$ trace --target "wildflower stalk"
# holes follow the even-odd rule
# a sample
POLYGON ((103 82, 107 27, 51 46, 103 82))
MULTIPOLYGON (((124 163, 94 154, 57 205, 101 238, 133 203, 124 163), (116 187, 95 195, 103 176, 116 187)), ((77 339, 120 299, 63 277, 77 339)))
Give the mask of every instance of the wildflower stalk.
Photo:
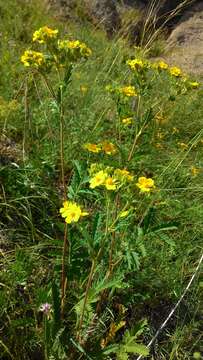
MULTIPOLYGON (((101 254, 105 244, 105 241, 107 237, 109 230, 109 223, 110 205, 110 199, 107 191, 106 196, 106 217, 105 234, 104 239, 101 245, 98 253, 97 258, 99 258, 101 254)), ((109 270, 110 266, 112 269, 113 246, 114 248, 114 238, 112 238, 110 249, 109 262, 109 264, 106 277, 107 279, 109 276, 109 270)), ((100 313, 101 309, 101 306, 102 302, 106 295, 106 291, 104 290, 103 290, 100 295, 100 298, 97 304, 96 308, 96 312, 97 314, 100 313)), ((114 234, 113 237, 115 236, 114 234)))
MULTIPOLYGON (((111 275, 113 267, 113 254, 115 242, 116 236, 115 231, 113 231, 112 236, 110 248, 109 255, 109 265, 107 275, 106 277, 109 278, 111 275)), ((118 218, 117 217, 117 209, 119 201, 119 194, 117 193, 115 201, 115 210, 114 219, 118 218)))
POLYGON ((61 280, 61 317, 63 320, 64 316, 64 312, 65 298, 65 294, 67 286, 67 284, 65 272, 65 261, 66 255, 68 251, 68 237, 67 224, 65 224, 64 236, 63 245, 62 262, 61 280))
POLYGON ((83 323, 84 315, 87 301, 88 297, 89 290, 92 282, 93 277, 96 264, 96 262, 94 258, 92 261, 91 269, 89 275, 87 284, 86 288, 84 301, 82 309, 82 311, 78 328, 77 340, 81 341, 81 331, 83 323))
POLYGON ((25 150, 26 134, 27 122, 29 122, 29 114, 28 97, 28 76, 27 76, 25 81, 24 96, 24 102, 25 110, 24 121, 25 119, 24 123, 23 140, 23 163, 25 160, 25 150))
POLYGON ((44 352, 45 360, 48 360, 48 344, 47 329, 47 318, 45 314, 43 314, 44 331, 44 352))
MULTIPOLYGON (((55 101, 57 101, 60 111, 59 117, 60 131, 60 154, 61 176, 61 180, 63 192, 63 199, 66 200, 67 198, 66 192, 65 177, 65 172, 64 151, 64 116, 63 99, 62 86, 59 87, 59 98, 58 100, 56 96, 53 88, 44 74, 42 74, 42 76, 47 87, 52 97, 55 101)), ((62 261, 61 276, 61 316, 63 319, 64 315, 65 295, 65 293, 67 284, 65 272, 65 260, 68 249, 68 237, 67 224, 65 224, 64 236, 63 245, 62 261)))
MULTIPOLYGON (((139 133, 136 133, 133 143, 133 144, 129 153, 128 160, 129 161, 131 160, 135 149, 135 147, 139 138, 140 137, 145 126, 145 123, 138 132, 139 133)), ((137 118, 138 118, 140 106, 141 97, 139 94, 138 98, 137 107, 137 118)))
POLYGON ((42 77, 46 86, 52 97, 55 101, 57 101, 57 97, 56 96, 53 88, 50 84, 46 76, 45 75, 45 74, 40 73, 40 74, 42 77))
MULTIPOLYGON (((61 85, 59 89, 60 95, 60 152, 61 172, 61 179, 63 191, 63 197, 65 201, 67 198, 66 191, 65 176, 65 172, 64 151, 64 116, 63 101, 63 97, 62 88, 61 85)), ((67 238, 68 233, 67 228, 67 224, 65 224, 64 237, 63 245, 62 264, 61 285, 61 314, 62 320, 64 317, 65 293, 66 291, 67 284, 65 272, 65 260, 68 249, 68 236, 67 238)))
POLYGON ((61 178, 63 190, 63 196, 65 201, 67 197, 66 194, 65 175, 65 170, 64 153, 64 114, 62 93, 62 89, 60 86, 60 152, 61 170, 61 178))
POLYGON ((145 124, 139 131, 136 135, 134 139, 134 140, 133 144, 129 153, 128 160, 129 161, 131 160, 135 149, 135 147, 139 138, 140 137, 145 126, 145 124))

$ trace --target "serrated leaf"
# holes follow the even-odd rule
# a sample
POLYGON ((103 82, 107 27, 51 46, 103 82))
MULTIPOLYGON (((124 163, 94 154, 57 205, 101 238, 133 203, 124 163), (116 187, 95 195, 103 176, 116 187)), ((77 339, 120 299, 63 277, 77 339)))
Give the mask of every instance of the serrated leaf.
POLYGON ((101 225, 102 215, 98 212, 97 212, 94 218, 93 222, 92 231, 93 239, 95 240, 97 237, 99 231, 100 223, 101 225))

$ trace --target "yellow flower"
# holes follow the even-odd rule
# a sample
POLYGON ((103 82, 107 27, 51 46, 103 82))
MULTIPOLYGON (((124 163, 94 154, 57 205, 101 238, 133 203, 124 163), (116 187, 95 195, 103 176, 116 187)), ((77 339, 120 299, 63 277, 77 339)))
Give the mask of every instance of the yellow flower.
POLYGON ((159 131, 158 131, 156 135, 157 138, 161 140, 165 137, 165 134, 163 132, 159 131))
POLYGON ((182 74, 181 69, 177 67, 171 67, 169 70, 170 74, 176 77, 180 77, 182 74))
POLYGON ((43 27, 42 27, 38 30, 34 32, 33 37, 33 42, 38 41, 36 42, 43 43, 44 43, 50 39, 55 39, 57 37, 58 33, 58 29, 52 29, 46 26, 45 26, 43 27))
POLYGON ((80 218, 80 217, 87 216, 88 214, 88 212, 82 212, 81 207, 74 202, 69 201, 65 201, 62 208, 60 208, 60 212, 62 217, 65 218, 65 222, 69 224, 73 222, 78 222, 80 218))
POLYGON ((119 89, 120 93, 121 93, 126 96, 128 97, 132 97, 137 96, 137 93, 134 86, 125 86, 127 87, 122 87, 119 89))
POLYGON ((105 186, 107 190, 116 190, 116 179, 112 178, 113 177, 108 177, 105 182, 105 186))
POLYGON ((191 172, 193 176, 195 176, 199 174, 200 173, 200 169, 193 166, 191 168, 191 172))
POLYGON ((66 43, 65 40, 63 44, 67 46, 67 47, 71 49, 75 49, 80 47, 80 41, 79 40, 73 41, 68 41, 68 39, 66 43))
POLYGON ((174 134, 179 133, 179 129, 175 127, 173 127, 172 130, 172 134, 174 134))
POLYGON ((136 185, 140 190, 142 192, 149 192, 154 188, 155 188, 154 180, 152 178, 140 177, 139 176, 138 183, 136 183, 136 185))
MULTIPOLYGON (((72 50, 79 51, 80 56, 85 57, 89 57, 92 53, 91 49, 87 47, 87 45, 86 44, 81 42, 78 40, 73 41, 65 40, 59 40, 58 42, 58 46, 59 50, 67 50, 65 51, 72 50)), ((78 55, 78 52, 77 53, 78 55)))
POLYGON ((90 143, 86 143, 84 146, 84 148, 91 152, 96 153, 100 152, 101 151, 101 147, 99 145, 90 143))
POLYGON ((168 64, 167 63, 163 61, 160 61, 157 63, 156 64, 157 69, 162 70, 167 70, 168 68, 168 64))
POLYGON ((105 181, 108 176, 108 174, 102 170, 98 172, 94 175, 94 177, 90 179, 90 188, 94 189, 95 187, 99 186, 104 185, 105 181))
POLYGON ((165 124, 169 121, 168 120, 163 114, 157 113, 155 116, 155 120, 158 125, 161 124, 159 125, 164 124, 165 124))
POLYGON ((139 70, 143 69, 145 64, 144 63, 141 59, 139 59, 135 58, 137 59, 129 60, 126 62, 132 70, 139 70))
POLYGON ((81 43, 80 46, 81 52, 84 57, 88 57, 92 55, 92 50, 90 48, 89 49, 85 43, 81 43))
POLYGON ((22 56, 21 57, 21 61, 26 67, 33 66, 38 68, 39 67, 45 63, 45 59, 44 55, 40 52, 38 52, 31 50, 26 50, 22 56))
POLYGON ((124 218, 128 216, 130 210, 126 210, 121 212, 120 211, 119 218, 124 218))
POLYGON ((200 83, 196 82, 189 82, 189 84, 191 87, 196 89, 197 88, 200 86, 200 83))
POLYGON ((84 94, 87 92, 88 88, 87 86, 83 85, 80 86, 80 91, 84 94))
POLYGON ((188 145, 183 142, 178 142, 178 145, 184 150, 186 150, 188 147, 188 145))
POLYGON ((112 155, 116 153, 117 151, 117 150, 114 144, 113 143, 104 141, 105 142, 101 143, 102 150, 108 155, 112 155))
POLYGON ((106 85, 105 88, 105 90, 109 92, 113 92, 113 89, 111 85, 106 85))
POLYGON ((126 118, 122 119, 122 123, 126 126, 131 125, 132 124, 133 118, 131 117, 126 118))
POLYGON ((126 180, 130 182, 133 181, 134 177, 135 176, 131 175, 129 171, 125 169, 115 169, 114 174, 114 176, 118 178, 118 180, 126 181, 124 180, 126 180))

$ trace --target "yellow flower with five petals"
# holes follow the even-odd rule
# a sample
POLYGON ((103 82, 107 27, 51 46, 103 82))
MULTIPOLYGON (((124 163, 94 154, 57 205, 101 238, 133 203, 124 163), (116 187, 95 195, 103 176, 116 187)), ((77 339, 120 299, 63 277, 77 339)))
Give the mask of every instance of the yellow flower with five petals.
POLYGON ((60 208, 60 212, 62 217, 65 218, 65 222, 68 224, 79 221, 80 217, 83 217, 88 215, 88 212, 84 212, 82 211, 80 206, 76 203, 71 201, 65 201, 62 208, 60 208))

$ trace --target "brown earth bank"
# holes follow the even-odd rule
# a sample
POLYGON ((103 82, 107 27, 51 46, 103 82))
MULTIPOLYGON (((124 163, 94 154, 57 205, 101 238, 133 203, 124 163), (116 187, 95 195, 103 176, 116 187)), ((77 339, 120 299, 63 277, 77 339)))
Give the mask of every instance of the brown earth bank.
POLYGON ((176 64, 182 67, 186 72, 203 77, 203 2, 193 6, 192 9, 186 12, 181 21, 175 28, 170 35, 167 41, 167 54, 166 59, 171 63, 176 64))
POLYGON ((59 16, 63 17, 64 20, 68 19, 72 19, 76 21, 89 21, 104 28, 109 38, 111 38, 119 33, 123 36, 127 36, 131 44, 139 44, 141 40, 143 46, 148 39, 158 28, 164 33, 166 40, 166 56, 163 58, 171 64, 182 67, 184 71, 197 75, 203 75, 203 0, 119 0, 47 0, 50 5, 55 8, 59 16), (142 35, 144 27, 147 21, 147 32, 144 38, 142 35))
POLYGON ((89 20, 99 23, 104 27, 109 36, 113 36, 122 26, 124 12, 133 9, 139 11, 139 22, 136 16, 129 19, 132 26, 130 30, 132 32, 131 37, 132 41, 137 42, 139 41, 139 37, 146 20, 149 22, 151 21, 151 25, 156 28, 160 26, 164 23, 168 29, 173 28, 182 15, 183 15, 196 4, 202 3, 202 0, 127 0, 47 0, 50 4, 59 10, 60 15, 66 18, 75 17, 75 20, 79 20, 80 16, 87 16, 89 20))

